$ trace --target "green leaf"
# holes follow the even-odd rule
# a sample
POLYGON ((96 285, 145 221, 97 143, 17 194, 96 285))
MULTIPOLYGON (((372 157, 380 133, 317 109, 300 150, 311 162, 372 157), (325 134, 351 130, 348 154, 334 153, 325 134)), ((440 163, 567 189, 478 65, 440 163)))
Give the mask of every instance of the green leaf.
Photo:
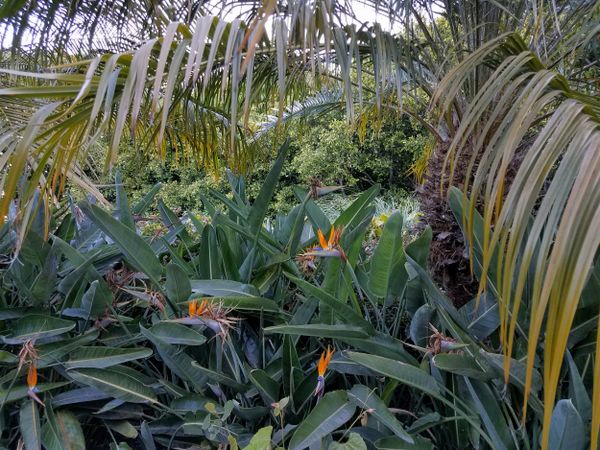
POLYGON ((113 422, 106 422, 109 427, 114 431, 127 438, 132 439, 136 439, 138 435, 138 431, 136 429, 130 422, 126 421, 117 421, 113 422))
POLYGON ((158 286, 162 272, 162 266, 149 245, 139 236, 132 230, 120 223, 99 207, 83 202, 80 207, 89 218, 106 234, 112 239, 130 263, 138 270, 144 273, 158 286))
POLYGON ((13 334, 8 337, 1 336, 0 339, 9 344, 20 344, 31 339, 41 339, 53 336, 57 336, 66 333, 74 328, 75 324, 73 321, 61 319, 53 316, 40 315, 36 314, 29 314, 17 320, 13 328, 13 334))
POLYGON ((586 422, 591 419, 592 404, 584 383, 577 367, 569 351, 566 351, 566 358, 568 363, 569 373, 569 395, 572 400, 575 407, 579 413, 583 421, 586 422))
POLYGON ((344 325, 309 324, 308 324, 306 325, 284 325, 268 327, 264 329, 264 334, 274 334, 276 333, 288 335, 305 336, 312 336, 316 337, 337 339, 354 338, 369 338, 369 334, 365 332, 363 328, 344 325))
POLYGON ((85 440, 82 428, 76 416, 71 411, 59 411, 54 413, 51 408, 47 410, 48 419, 42 429, 42 434, 44 446, 47 450, 85 450, 86 446, 85 440))
POLYGON ((378 356, 354 352, 348 352, 347 355, 350 359, 374 371, 382 374, 435 397, 441 398, 441 387, 434 378, 423 370, 405 363, 378 356))
POLYGON ((419 236, 419 237, 408 244, 405 249, 405 253, 409 256, 418 264, 425 269, 427 266, 427 260, 429 256, 430 251, 430 247, 432 239, 432 231, 431 227, 427 226, 423 232, 419 236))
POLYGON ((492 371, 484 371, 477 363, 473 357, 465 354, 455 353, 440 353, 433 357, 432 363, 439 369, 444 371, 482 380, 489 380, 495 377, 494 373, 489 373, 492 371))
POLYGON ((584 448, 586 440, 586 434, 583 422, 577 410, 570 399, 563 399, 558 401, 552 414, 550 429, 549 450, 580 450, 584 448))
POLYGON ((368 213, 368 207, 380 192, 380 184, 375 184, 361 194, 349 207, 344 210, 336 220, 334 224, 337 227, 341 225, 347 228, 352 228, 362 222, 368 213))
POLYGON ((389 437, 380 439, 375 442, 375 448, 378 450, 433 450, 434 448, 433 444, 428 440, 419 436, 417 436, 414 444, 407 443, 396 437, 389 437))
POLYGON ((348 393, 348 397, 350 401, 363 410, 371 410, 370 414, 394 433, 398 437, 404 441, 410 443, 414 443, 414 439, 404 429, 402 425, 390 411, 383 401, 376 395, 374 390, 362 385, 355 385, 348 393))
POLYGON ((0 364, 12 365, 17 364, 19 360, 18 356, 14 354, 4 350, 0 350, 0 364))
POLYGON ((374 330, 371 324, 358 314, 350 307, 325 291, 304 280, 288 275, 287 275, 289 279, 302 289, 307 296, 314 297, 318 299, 321 302, 330 307, 333 311, 344 323, 361 328, 367 333, 374 334, 374 330))
POLYGON ((177 346, 168 344, 150 331, 140 325, 140 330, 141 334, 153 343, 157 352, 166 365, 174 374, 190 383, 199 391, 203 390, 207 380, 205 374, 192 365, 193 359, 184 351, 177 346))
MULTIPOLYGON (((208 280, 214 280, 222 277, 221 264, 221 253, 218 245, 216 232, 213 225, 206 225, 202 231, 200 253, 197 258, 199 269, 199 276, 208 280)), ((192 290, 194 289, 192 285, 192 290)))
POLYGON ((186 301, 192 293, 190 281, 185 272, 180 266, 174 263, 169 263, 166 268, 166 284, 165 286, 167 294, 172 301, 176 303, 186 301))
POLYGON ((57 364, 57 363, 61 362, 63 357, 75 349, 93 342, 98 338, 99 332, 94 329, 90 329, 84 334, 70 339, 66 339, 37 346, 39 356, 38 363, 38 368, 41 368, 57 364))
POLYGON ((353 432, 348 435, 348 440, 344 443, 334 442, 329 445, 328 450, 367 450, 366 444, 360 435, 353 432))
POLYGON ((97 317, 103 314, 107 307, 112 304, 112 293, 104 280, 94 280, 88 289, 81 298, 81 309, 85 311, 88 315, 88 317, 97 317))
POLYGON ((148 357, 152 355, 152 350, 147 348, 125 348, 103 347, 82 347, 70 354, 69 360, 65 362, 66 369, 81 368, 104 368, 120 364, 125 362, 148 357))
POLYGON ((247 222, 252 236, 257 235, 262 227, 263 221, 268 209, 269 203, 275 190, 289 147, 289 138, 285 142, 280 148, 276 159, 269 172, 263 182, 259 193, 256 199, 253 203, 249 213, 247 222))
POLYGON ((140 437, 143 444, 146 450, 156 450, 156 445, 155 445, 151 430, 146 421, 142 421, 140 428, 140 437))
POLYGON ((319 443, 325 437, 349 421, 354 414, 356 407, 348 401, 347 395, 345 391, 334 391, 326 394, 317 404, 309 414, 297 427, 288 445, 288 450, 301 450, 319 443))
POLYGON ((260 428, 252 438, 249 443, 243 450, 269 450, 271 447, 271 436, 273 427, 271 426, 260 428))
POLYGON ((19 426, 25 447, 26 450, 36 450, 41 449, 41 434, 40 421, 37 403, 32 399, 28 399, 23 402, 19 411, 19 426))
POLYGON ((85 368, 77 370, 68 370, 68 375, 78 382, 98 389, 109 394, 113 397, 129 402, 136 403, 158 403, 154 392, 132 376, 126 375, 119 371, 114 371, 111 369, 99 369, 85 368))
POLYGON ((195 293, 217 297, 226 297, 230 296, 239 297, 258 297, 259 293, 253 285, 241 283, 236 281, 214 279, 216 280, 190 280, 192 291, 195 293))
POLYGON ((412 341, 418 346, 425 347, 427 344, 428 339, 431 334, 430 324, 433 316, 434 310, 430 305, 425 304, 418 308, 413 317, 410 324, 410 336, 412 341))
MULTIPOLYGON (((9 403, 23 398, 28 395, 28 385, 22 385, 20 386, 13 386, 8 389, 4 389, 0 390, 0 401, 3 401, 5 398, 5 403, 9 403)), ((38 394, 62 387, 71 383, 68 380, 63 382, 47 383, 41 383, 36 386, 36 391, 38 394)))
POLYGON ((230 387, 238 391, 245 391, 246 389, 245 385, 226 375, 221 372, 215 371, 201 366, 197 361, 193 361, 191 365, 210 379, 217 382, 230 387))
POLYGON ((194 329, 174 322, 160 322, 149 329, 152 334, 163 341, 167 344, 194 346, 203 345, 206 341, 206 337, 194 329))
MULTIPOLYGON (((326 230, 330 227, 330 223, 328 219, 318 205, 314 201, 311 197, 306 202, 305 209, 306 207, 306 212, 311 223, 315 229, 326 230)), ((308 195, 306 191, 294 186, 293 189, 295 195, 299 201, 304 201, 308 195)))
POLYGON ((404 253, 402 234, 402 214, 399 212, 394 212, 388 219, 386 223, 381 237, 372 257, 369 284, 369 288, 373 294, 384 299, 389 295, 394 296, 400 296, 408 279, 408 275, 404 267, 406 260, 404 253))
POLYGON ((516 449, 515 445, 511 437, 511 429, 503 415, 499 405, 499 400, 494 394, 490 386, 480 381, 470 379, 466 377, 463 379, 471 396, 476 409, 495 447, 499 449, 516 449))
POLYGON ((250 380, 253 384, 267 399, 271 403, 276 403, 279 399, 280 383, 278 383, 269 376, 264 370, 260 369, 251 370, 248 376, 250 380))
POLYGON ((135 231, 135 224, 129 207, 129 203, 123 185, 120 172, 118 170, 115 175, 116 204, 116 211, 115 209, 116 217, 119 221, 119 222, 131 230, 135 231))

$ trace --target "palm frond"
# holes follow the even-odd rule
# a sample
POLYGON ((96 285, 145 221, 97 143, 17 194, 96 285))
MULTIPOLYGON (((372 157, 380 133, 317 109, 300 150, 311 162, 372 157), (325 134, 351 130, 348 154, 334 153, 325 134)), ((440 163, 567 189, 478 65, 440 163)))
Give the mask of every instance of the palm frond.
POLYGON ((471 147, 472 154, 465 180, 465 194, 469 196, 465 217, 471 248, 473 244, 474 212, 477 204, 482 203, 483 227, 483 269, 480 291, 490 290, 497 296, 501 311, 501 336, 505 356, 505 376, 508 380, 519 314, 525 297, 529 298, 528 356, 525 389, 525 409, 531 388, 534 359, 545 320, 544 369, 544 428, 541 448, 547 448, 552 410, 569 333, 586 280, 599 246, 600 206, 600 157, 597 151, 600 141, 600 102, 596 96, 572 90, 564 77, 545 66, 517 35, 501 36, 470 56, 442 82, 435 98, 444 109, 449 108, 452 96, 473 70, 480 65, 493 66, 495 70, 466 110, 446 157, 449 183, 453 182, 453 172, 464 148, 471 147), (517 154, 521 160, 518 167, 514 167, 517 154), (509 185, 509 171, 515 172, 509 185), (532 273, 532 287, 527 287, 532 273))

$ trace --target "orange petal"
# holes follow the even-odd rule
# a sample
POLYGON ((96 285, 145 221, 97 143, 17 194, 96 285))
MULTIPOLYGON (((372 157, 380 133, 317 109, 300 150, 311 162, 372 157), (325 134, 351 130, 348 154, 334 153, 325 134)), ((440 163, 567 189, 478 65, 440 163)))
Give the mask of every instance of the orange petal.
POLYGON ((318 374, 319 376, 323 376, 326 370, 327 366, 325 359, 325 352, 323 352, 318 363, 318 374))
POLYGON ((327 354, 325 358, 325 364, 326 368, 327 368, 332 357, 335 351, 335 350, 331 348, 328 346, 327 350, 327 354))
POLYGON ((326 241, 322 231, 319 229, 317 232, 317 236, 322 249, 326 251, 329 247, 327 241, 326 241))
POLYGON ((37 370, 35 364, 31 363, 29 366, 28 370, 27 381, 28 387, 30 390, 36 387, 37 383, 37 370))
POLYGON ((188 305, 188 312, 190 317, 192 317, 196 315, 197 309, 197 301, 190 301, 188 305))
POLYGON ((207 300, 203 300, 200 305, 198 309, 197 314, 199 316, 203 314, 207 311, 208 307, 208 302, 207 300))
POLYGON ((330 233, 328 242, 329 246, 331 246, 335 243, 334 239, 336 235, 335 227, 336 226, 332 225, 330 233))

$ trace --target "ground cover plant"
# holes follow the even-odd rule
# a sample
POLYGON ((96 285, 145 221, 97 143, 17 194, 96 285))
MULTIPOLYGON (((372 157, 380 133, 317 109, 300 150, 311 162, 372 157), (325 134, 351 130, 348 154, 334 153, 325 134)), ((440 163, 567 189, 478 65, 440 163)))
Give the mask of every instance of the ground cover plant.
MULTIPOLYGON (((2 262, 2 442, 6 448, 161 448, 287 448, 375 449, 486 448, 537 448, 543 412, 537 361, 528 421, 520 423, 526 369, 521 359, 513 360, 508 384, 502 383, 502 356, 499 352, 499 307, 492 298, 475 299, 458 310, 434 284, 425 267, 432 235, 429 228, 406 243, 400 211, 388 216, 375 248, 367 253, 364 243, 373 222, 378 185, 364 192, 331 224, 315 202, 316 190, 296 188, 297 206, 266 228, 262 225, 288 149, 285 144, 254 203, 246 201, 244 178, 230 175, 231 199, 216 191, 202 201, 212 214, 210 223, 194 222, 192 230, 159 200, 165 233, 141 238, 134 221, 160 192, 157 188, 131 206, 117 176, 117 202, 110 212, 86 200, 54 211, 48 239, 43 240, 45 222, 41 213, 15 255, 18 236, 13 222, 2 228, 3 253, 7 255, 2 262)), ((587 448, 591 409, 590 359, 593 325, 586 310, 598 305, 591 294, 571 335, 561 399, 554 408, 551 432, 557 449, 587 448)), ((452 204, 460 220, 462 193, 452 191, 452 204)), ((518 324, 526 333, 526 316, 518 324)))

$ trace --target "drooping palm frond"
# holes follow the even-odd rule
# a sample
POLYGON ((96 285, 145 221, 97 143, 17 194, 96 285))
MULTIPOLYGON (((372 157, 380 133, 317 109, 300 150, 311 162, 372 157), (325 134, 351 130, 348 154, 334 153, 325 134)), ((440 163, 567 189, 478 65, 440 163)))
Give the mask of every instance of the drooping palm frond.
MULTIPOLYGON (((555 70, 547 68, 517 35, 500 36, 470 56, 440 84, 436 99, 445 110, 453 94, 476 67, 483 65, 494 67, 494 71, 466 110, 446 157, 449 182, 453 181, 453 172, 464 148, 471 146, 472 152, 463 190, 471 201, 464 205, 467 234, 472 248, 474 244, 474 211, 481 201, 483 220, 481 275, 480 291, 488 290, 497 296, 500 308, 502 342, 505 355, 505 376, 508 380, 520 313, 528 297, 529 324, 527 337, 528 356, 524 398, 526 408, 531 388, 534 361, 544 322, 544 425, 541 448, 548 448, 550 422, 563 360, 571 328, 588 275, 600 244, 600 154, 600 101, 597 96, 571 89, 567 80, 555 70), (515 172, 510 184, 508 180, 510 170, 515 172), (517 151, 521 160, 515 169, 517 151)), ((591 448, 597 448, 599 416, 598 411, 599 398, 594 398, 595 412, 592 422, 591 448)))

